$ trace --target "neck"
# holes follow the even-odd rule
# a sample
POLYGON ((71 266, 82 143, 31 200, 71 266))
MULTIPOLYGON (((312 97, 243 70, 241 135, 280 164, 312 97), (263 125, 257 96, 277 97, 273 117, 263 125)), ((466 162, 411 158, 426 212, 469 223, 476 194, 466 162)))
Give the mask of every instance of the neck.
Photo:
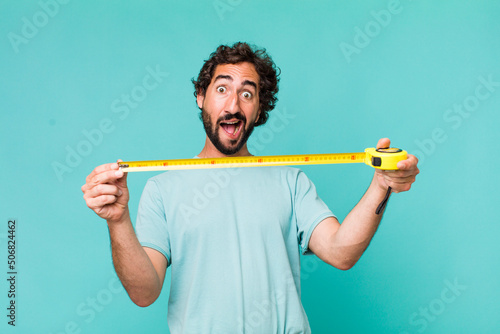
POLYGON ((226 155, 220 152, 212 143, 208 137, 206 137, 205 145, 201 152, 198 155, 199 158, 217 158, 230 157, 247 156, 251 156, 251 155, 248 150, 246 142, 245 144, 239 151, 232 155, 226 155))

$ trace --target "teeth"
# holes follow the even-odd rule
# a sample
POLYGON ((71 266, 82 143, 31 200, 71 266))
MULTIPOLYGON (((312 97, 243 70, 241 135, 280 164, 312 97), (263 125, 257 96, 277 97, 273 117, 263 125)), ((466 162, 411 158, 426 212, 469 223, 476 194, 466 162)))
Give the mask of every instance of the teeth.
POLYGON ((238 127, 235 127, 235 129, 233 133, 233 135, 237 133, 239 129, 240 126, 236 126, 238 127))

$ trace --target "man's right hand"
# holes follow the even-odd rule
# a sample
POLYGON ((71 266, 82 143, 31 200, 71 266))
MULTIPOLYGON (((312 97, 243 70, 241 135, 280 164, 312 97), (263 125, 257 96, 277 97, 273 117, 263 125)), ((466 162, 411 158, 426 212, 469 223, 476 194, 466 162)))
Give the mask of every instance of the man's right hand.
POLYGON ((86 177, 86 183, 81 187, 87 206, 93 210, 99 216, 109 222, 119 222, 128 215, 128 208, 129 194, 126 179, 128 175, 119 169, 118 163, 109 163, 97 167, 86 177))

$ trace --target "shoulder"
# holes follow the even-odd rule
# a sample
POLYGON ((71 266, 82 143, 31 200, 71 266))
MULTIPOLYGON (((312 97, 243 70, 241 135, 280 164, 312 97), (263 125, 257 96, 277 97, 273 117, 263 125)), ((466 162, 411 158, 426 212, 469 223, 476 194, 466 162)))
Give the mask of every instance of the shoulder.
POLYGON ((182 184, 182 180, 183 178, 182 174, 177 171, 168 171, 154 176, 148 179, 145 186, 145 191, 156 192, 162 192, 168 189, 172 189, 178 184, 182 184))
POLYGON ((148 182, 159 183, 157 182, 162 182, 167 180, 171 177, 172 173, 169 171, 159 174, 154 176, 148 179, 148 182))
POLYGON ((295 167, 281 166, 274 167, 265 167, 259 168, 262 173, 268 174, 268 176, 274 180, 280 180, 281 183, 288 184, 288 187, 295 188, 299 184, 305 182, 310 182, 310 181, 306 174, 300 169, 295 167))
POLYGON ((307 178, 307 177, 304 171, 303 172, 300 168, 284 166, 279 166, 281 167, 277 167, 280 173, 281 174, 292 180, 296 180, 299 178, 303 177, 307 178))
POLYGON ((167 183, 171 183, 175 181, 180 181, 190 175, 194 171, 178 171, 175 170, 171 171, 167 171, 152 177, 148 179, 148 183, 155 183, 159 185, 167 183))

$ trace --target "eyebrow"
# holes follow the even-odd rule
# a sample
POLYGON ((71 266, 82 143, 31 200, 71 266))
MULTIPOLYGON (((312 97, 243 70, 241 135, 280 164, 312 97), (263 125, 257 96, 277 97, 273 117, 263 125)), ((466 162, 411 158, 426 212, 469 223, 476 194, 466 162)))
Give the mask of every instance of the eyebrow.
MULTIPOLYGON (((229 75, 221 75, 223 74, 219 75, 215 78, 214 83, 218 81, 218 80, 225 79, 230 80, 228 81, 233 81, 233 78, 229 75)), ((250 80, 247 80, 243 81, 242 85, 248 85, 253 86, 256 90, 257 88, 257 84, 254 82, 250 80)))
POLYGON ((256 83, 250 80, 245 80, 244 82, 243 80, 243 85, 248 85, 253 86, 256 90, 257 88, 257 87, 256 83))

